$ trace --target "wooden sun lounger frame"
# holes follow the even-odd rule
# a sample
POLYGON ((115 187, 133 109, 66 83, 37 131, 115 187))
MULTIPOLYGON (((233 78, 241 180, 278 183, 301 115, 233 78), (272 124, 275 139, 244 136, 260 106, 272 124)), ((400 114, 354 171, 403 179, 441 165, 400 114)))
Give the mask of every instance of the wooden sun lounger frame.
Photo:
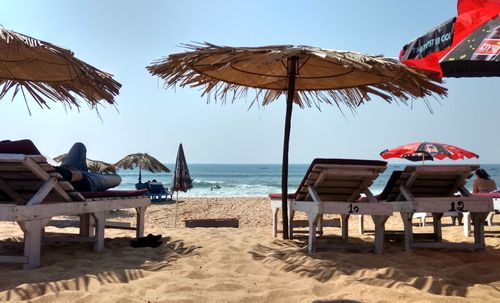
MULTIPOLYGON (((58 174, 52 166, 48 164, 43 156, 37 155, 11 154, 0 154, 0 190, 13 201, 8 202, 0 201, 0 221, 16 221, 24 232, 24 256, 0 255, 0 263, 22 263, 25 270, 40 267, 40 260, 41 244, 45 227, 53 217, 67 215, 80 215, 80 241, 93 242, 95 251, 102 251, 104 247, 104 232, 106 221, 106 216, 109 211, 118 209, 135 208, 137 214, 136 237, 142 237, 144 233, 144 222, 146 209, 150 204, 149 198, 145 197, 103 198, 86 199, 58 174), (18 192, 22 190, 22 195, 18 192)), ((67 240, 71 238, 60 238, 57 240, 67 240)))
MULTIPOLYGON (((316 252, 317 231, 318 225, 323 214, 339 214, 341 218, 342 239, 348 242, 348 220, 351 215, 370 215, 374 221, 375 227, 375 234, 374 251, 379 254, 383 253, 384 242, 385 222, 393 213, 392 205, 388 203, 379 203, 368 188, 378 176, 381 173, 385 170, 386 166, 376 165, 321 164, 317 164, 313 166, 311 174, 317 174, 316 178, 312 178, 305 183, 294 200, 289 200, 289 218, 290 222, 289 226, 290 238, 293 238, 293 219, 295 211, 301 211, 306 213, 309 225, 308 253, 312 254, 316 252), (330 199, 328 194, 320 191, 330 191, 324 187, 330 184, 334 190, 348 189, 349 198, 339 201, 340 200, 330 199), (368 202, 362 203, 356 203, 360 193, 364 193, 368 199, 368 202), (357 184, 353 189, 353 182, 357 184), (321 195, 327 198, 322 200, 321 195)), ((335 197, 335 195, 330 195, 330 197, 335 197)))
MULTIPOLYGON (((414 248, 454 248, 463 249, 472 248, 475 250, 481 250, 485 249, 484 229, 484 222, 489 213, 493 210, 493 202, 491 198, 471 196, 469 191, 464 186, 472 171, 480 167, 475 165, 425 165, 420 166, 407 166, 402 175, 405 181, 398 186, 399 193, 395 200, 390 202, 394 207, 394 211, 400 212, 401 217, 404 225, 404 246, 406 251, 410 251, 414 248), (441 219, 444 213, 450 212, 463 213, 466 220, 470 216, 474 223, 474 244, 460 243, 442 243, 442 232, 441 219), (416 190, 412 188, 416 181, 423 175, 429 175, 430 173, 437 177, 439 176, 443 177, 449 175, 456 176, 453 186, 449 186, 449 191, 446 196, 432 196, 432 187, 440 186, 437 184, 428 183, 429 197, 415 197, 416 190), (413 214, 417 212, 431 213, 433 218, 433 235, 434 242, 415 242, 412 222, 413 214), (458 190, 462 195, 460 196, 454 196, 458 190)), ((421 185, 420 188, 426 188, 421 185)))

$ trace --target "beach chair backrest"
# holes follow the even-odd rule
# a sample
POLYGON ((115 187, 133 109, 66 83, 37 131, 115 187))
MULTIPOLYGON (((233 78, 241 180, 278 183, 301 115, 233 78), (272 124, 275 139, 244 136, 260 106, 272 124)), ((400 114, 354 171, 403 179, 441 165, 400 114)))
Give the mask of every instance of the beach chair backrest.
POLYGON ((41 155, 34 155, 16 154, 0 153, 0 203, 15 203, 19 205, 30 205, 42 203, 58 202, 81 201, 85 199, 78 193, 69 182, 63 180, 62 176, 55 171, 54 167, 47 163, 46 158, 41 155))
POLYGON ((304 177, 296 192, 296 200, 311 200, 308 190, 309 185, 314 187, 322 201, 336 201, 353 202, 360 198, 360 194, 366 192, 373 182, 386 168, 387 163, 384 161, 366 160, 346 159, 314 159, 304 177))
POLYGON ((404 199, 401 190, 401 185, 414 197, 447 197, 455 195, 459 191, 465 194, 469 194, 465 188, 465 184, 475 170, 479 169, 479 165, 422 165, 420 166, 408 166, 402 171, 395 171, 389 180, 379 199, 387 201, 395 201, 404 199))
POLYGON ((149 182, 148 186, 149 188, 149 192, 155 194, 159 194, 166 193, 166 190, 164 186, 161 182, 149 182))

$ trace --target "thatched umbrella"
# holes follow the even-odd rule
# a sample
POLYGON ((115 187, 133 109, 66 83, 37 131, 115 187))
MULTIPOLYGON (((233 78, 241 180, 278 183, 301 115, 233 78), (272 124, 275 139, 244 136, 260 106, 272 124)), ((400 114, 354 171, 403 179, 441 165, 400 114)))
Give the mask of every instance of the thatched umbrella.
MULTIPOLYGON (((86 162, 89 171, 99 173, 107 173, 116 174, 116 169, 114 165, 103 161, 88 159, 87 157, 86 162)), ((68 154, 63 154, 54 158, 53 160, 60 163, 64 161, 64 159, 67 155, 68 154)))
POLYGON ((203 94, 213 94, 224 103, 244 96, 249 88, 255 88, 257 92, 253 103, 261 99, 262 105, 266 105, 283 95, 287 96, 283 152, 282 175, 283 237, 288 238, 287 214, 288 172, 288 155, 292 108, 293 102, 301 108, 314 106, 319 107, 323 103, 336 105, 339 109, 341 104, 353 111, 362 104, 370 100, 371 96, 377 96, 388 102, 395 99, 404 103, 411 98, 428 96, 433 94, 446 95, 446 89, 432 81, 426 74, 405 66, 397 60, 351 52, 329 50, 304 46, 290 46, 240 47, 240 48, 221 46, 206 43, 199 45, 185 45, 190 51, 174 54, 154 62, 147 68, 151 73, 164 79, 166 87, 180 86, 203 87, 203 94))
POLYGON ((129 154, 114 164, 114 166, 118 168, 131 169, 139 167, 139 177, 138 179, 139 183, 142 183, 142 177, 141 170, 144 169, 154 173, 163 171, 166 172, 171 172, 168 168, 158 160, 152 156, 146 153, 137 153, 133 154, 129 154))
POLYGON ((103 100, 110 104, 114 104, 114 98, 119 92, 120 84, 112 79, 112 75, 102 71, 74 57, 73 52, 67 49, 12 31, 0 28, 0 99, 6 95, 9 91, 13 91, 13 98, 20 90, 26 99, 26 92, 33 97, 40 107, 49 107, 46 100, 59 101, 70 107, 74 106, 79 107, 81 102, 77 97, 82 98, 94 108, 103 100))

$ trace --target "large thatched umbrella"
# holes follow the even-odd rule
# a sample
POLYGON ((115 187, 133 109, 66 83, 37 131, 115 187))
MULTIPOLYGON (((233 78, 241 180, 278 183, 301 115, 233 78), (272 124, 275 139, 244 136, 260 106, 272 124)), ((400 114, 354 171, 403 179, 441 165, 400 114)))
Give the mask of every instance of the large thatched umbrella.
POLYGON ((12 90, 14 97, 20 90, 26 99, 26 94, 30 94, 40 107, 49 107, 46 100, 59 101, 69 106, 80 106, 80 98, 84 99, 94 108, 103 100, 110 104, 114 104, 114 98, 119 92, 120 84, 112 79, 112 75, 102 71, 74 57, 73 52, 67 49, 12 31, 0 28, 0 99, 12 90))
POLYGON ((274 46, 237 48, 233 47, 222 47, 206 43, 199 45, 185 45, 190 51, 174 54, 154 62, 146 68, 153 74, 165 79, 165 87, 179 86, 204 87, 203 94, 212 94, 223 102, 244 96, 249 88, 257 89, 255 101, 261 99, 262 105, 266 105, 283 95, 287 95, 284 135, 282 174, 283 238, 288 238, 287 214, 288 172, 288 155, 292 108, 293 102, 300 107, 319 107, 321 103, 332 104, 339 107, 343 104, 352 111, 375 95, 389 102, 394 99, 405 102, 411 98, 428 96, 434 93, 441 95, 446 94, 446 89, 435 83, 426 75, 414 69, 406 67, 397 60, 351 52, 329 50, 304 46, 274 46))
MULTIPOLYGON (((86 162, 89 171, 99 173, 107 173, 116 174, 116 169, 114 165, 103 161, 88 159, 87 157, 86 162)), ((60 163, 64 161, 64 158, 68 155, 66 154, 62 154, 52 159, 60 163)))
POLYGON ((171 172, 168 168, 158 160, 152 156, 146 153, 137 153, 133 154, 130 154, 126 156, 113 165, 118 168, 131 169, 139 167, 139 177, 138 179, 139 183, 142 183, 142 179, 141 170, 144 169, 154 173, 163 171, 166 172, 171 172))

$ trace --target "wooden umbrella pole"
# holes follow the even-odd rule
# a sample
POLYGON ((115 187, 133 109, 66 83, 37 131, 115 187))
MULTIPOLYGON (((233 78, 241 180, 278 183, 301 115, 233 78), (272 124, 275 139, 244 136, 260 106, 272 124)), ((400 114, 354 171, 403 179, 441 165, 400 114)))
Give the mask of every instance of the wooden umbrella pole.
POLYGON ((176 201, 175 216, 174 227, 176 227, 177 220, 178 210, 178 192, 180 191, 177 191, 176 194, 176 201))
POLYGON ((291 121, 293 105, 293 101, 295 92, 296 70, 297 63, 299 57, 293 56, 288 58, 288 87, 287 94, 286 111, 284 133, 283 155, 282 166, 282 209, 283 231, 283 239, 289 239, 288 228, 288 209, 287 205, 288 191, 288 163, 289 143, 291 127, 291 121))

